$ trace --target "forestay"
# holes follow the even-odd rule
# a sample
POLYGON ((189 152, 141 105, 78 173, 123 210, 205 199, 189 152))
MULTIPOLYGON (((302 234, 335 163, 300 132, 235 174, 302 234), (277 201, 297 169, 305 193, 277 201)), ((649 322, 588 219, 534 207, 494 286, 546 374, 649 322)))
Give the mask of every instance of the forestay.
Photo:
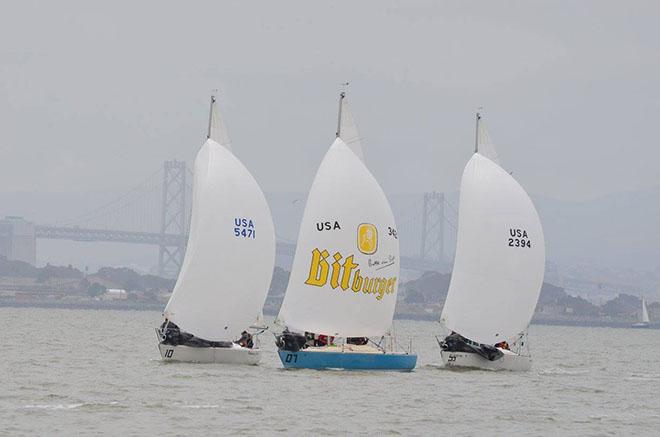
POLYGON ((337 138, 325 156, 319 168, 309 194, 299 233, 298 243, 287 290, 278 321, 293 331, 349 337, 382 335, 390 328, 396 301, 399 271, 399 247, 393 215, 388 201, 380 186, 362 161, 341 138, 337 138))
POLYGON ((529 196, 513 177, 490 159, 476 152, 465 167, 461 184, 457 246, 451 283, 440 320, 450 329, 476 342, 492 345, 503 340, 509 341, 526 329, 531 319, 539 296, 544 274, 545 256, 544 236, 538 214, 529 196))
POLYGON ((274 229, 271 214, 263 194, 254 178, 232 152, 212 139, 208 139, 199 152, 195 161, 192 215, 188 245, 182 268, 172 295, 165 310, 165 315, 183 330, 203 339, 214 341, 234 340, 259 318, 269 287, 274 267, 275 247, 274 229))

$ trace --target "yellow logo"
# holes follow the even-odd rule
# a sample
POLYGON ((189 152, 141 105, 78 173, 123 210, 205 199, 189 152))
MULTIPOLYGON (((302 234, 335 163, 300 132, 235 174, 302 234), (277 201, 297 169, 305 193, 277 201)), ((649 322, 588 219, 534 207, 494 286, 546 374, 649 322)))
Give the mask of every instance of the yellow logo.
POLYGON ((378 237, 377 228, 372 224, 367 223, 363 223, 358 226, 357 239, 357 244, 358 248, 363 254, 370 255, 374 254, 377 250, 378 244, 378 237))
POLYGON ((349 255, 343 262, 339 262, 344 258, 340 252, 336 252, 331 258, 335 261, 331 263, 326 259, 331 255, 327 250, 314 249, 312 252, 312 257, 309 274, 305 284, 319 287, 325 286, 330 280, 330 286, 334 289, 340 288, 344 291, 351 289, 354 293, 375 294, 377 300, 381 300, 385 294, 394 294, 397 277, 385 278, 369 278, 360 274, 359 264, 354 263, 354 255, 349 255))

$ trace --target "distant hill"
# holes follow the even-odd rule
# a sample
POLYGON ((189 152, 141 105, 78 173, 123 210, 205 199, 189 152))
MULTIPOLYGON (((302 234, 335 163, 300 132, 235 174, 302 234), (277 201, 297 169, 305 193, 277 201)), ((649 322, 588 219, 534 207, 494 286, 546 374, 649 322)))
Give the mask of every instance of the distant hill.
MULTIPOLYGON (((451 274, 444 274, 436 272, 425 272, 417 279, 406 282, 401 285, 399 291, 403 296, 404 302, 409 303, 426 303, 443 305, 447 295, 451 278, 451 274), (410 298, 411 294, 414 298, 410 298)), ((539 305, 544 305, 550 303, 555 303, 571 297, 567 295, 563 288, 552 285, 544 282, 539 301, 539 305)))
POLYGON ((33 278, 37 278, 39 271, 39 269, 25 262, 19 261, 12 261, 8 260, 5 256, 0 256, 0 277, 10 277, 33 278))
POLYGON ((43 267, 38 268, 21 261, 11 261, 0 255, 0 283, 9 288, 17 288, 21 290, 33 290, 37 292, 59 291, 77 294, 86 293, 90 286, 97 284, 105 288, 118 288, 130 291, 170 291, 174 286, 175 280, 162 278, 152 275, 145 275, 128 268, 115 268, 109 267, 101 268, 98 272, 87 275, 81 271, 71 266, 54 266, 49 264, 43 267))
MULTIPOLYGON (((62 267, 49 265, 37 268, 21 261, 9 261, 4 257, 0 257, 0 304, 13 296, 23 304, 27 302, 38 303, 40 299, 81 304, 103 295, 110 287, 128 290, 128 300, 135 303, 130 309, 140 308, 139 303, 159 309, 165 303, 175 284, 175 280, 136 272, 128 268, 105 267, 94 273, 87 275, 71 266, 62 267), (77 301, 66 300, 77 295, 77 301)), ((534 317, 536 322, 548 323, 625 325, 638 320, 640 316, 641 297, 622 293, 600 306, 578 296, 569 295, 563 288, 544 282, 534 317)), ((396 318, 438 320, 448 292, 451 275, 435 272, 425 272, 416 279, 401 283, 399 288, 396 318)), ((274 315, 279 311, 291 272, 276 266, 263 313, 274 315)), ((660 303, 648 303, 651 320, 660 320, 660 303)))
MULTIPOLYGON (((536 309, 534 318, 538 321, 597 322, 611 321, 628 322, 635 321, 638 317, 641 305, 641 299, 636 296, 622 294, 600 306, 593 303, 581 297, 569 295, 563 288, 544 282, 536 309)), ((425 318, 434 319, 438 318, 447 295, 451 275, 434 272, 426 272, 420 278, 403 283, 399 288, 400 302, 397 309, 398 313, 415 317, 421 315, 425 318)), ((651 304, 649 308, 652 319, 660 316, 660 304, 651 304)))
POLYGON ((114 288, 119 288, 127 290, 145 291, 154 289, 163 290, 173 290, 176 281, 173 279, 167 279, 148 274, 140 274, 129 268, 119 268, 105 267, 100 269, 97 273, 88 276, 88 281, 93 282, 98 282, 111 283, 114 288))

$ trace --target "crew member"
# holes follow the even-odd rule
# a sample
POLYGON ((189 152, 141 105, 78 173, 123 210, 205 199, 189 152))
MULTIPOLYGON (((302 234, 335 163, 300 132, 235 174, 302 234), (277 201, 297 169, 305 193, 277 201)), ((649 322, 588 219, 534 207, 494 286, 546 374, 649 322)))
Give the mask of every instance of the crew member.
POLYGON ((505 341, 503 341, 494 345, 497 348, 506 350, 510 350, 510 348, 507 342, 505 341))
POLYGON ((253 348, 254 344, 252 335, 246 331, 243 331, 240 338, 237 343, 241 346, 245 348, 253 348))

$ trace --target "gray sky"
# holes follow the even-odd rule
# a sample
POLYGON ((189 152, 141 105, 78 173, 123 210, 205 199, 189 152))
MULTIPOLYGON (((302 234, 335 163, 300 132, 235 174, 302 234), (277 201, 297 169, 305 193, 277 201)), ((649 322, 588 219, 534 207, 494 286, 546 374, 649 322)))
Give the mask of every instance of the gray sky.
POLYGON ((0 31, 0 191, 54 191, 109 190, 133 185, 170 158, 191 160, 204 135, 209 91, 222 88, 221 105, 236 152, 267 191, 305 191, 334 134, 339 83, 351 80, 350 102, 364 141, 367 162, 387 192, 455 191, 472 146, 474 108, 484 106, 488 125, 503 162, 532 193, 564 200, 582 200, 607 194, 660 187, 659 152, 655 126, 660 106, 660 27, 660 6, 655 2, 490 2, 437 1, 247 2, 41 2, 3 2, 0 31))

